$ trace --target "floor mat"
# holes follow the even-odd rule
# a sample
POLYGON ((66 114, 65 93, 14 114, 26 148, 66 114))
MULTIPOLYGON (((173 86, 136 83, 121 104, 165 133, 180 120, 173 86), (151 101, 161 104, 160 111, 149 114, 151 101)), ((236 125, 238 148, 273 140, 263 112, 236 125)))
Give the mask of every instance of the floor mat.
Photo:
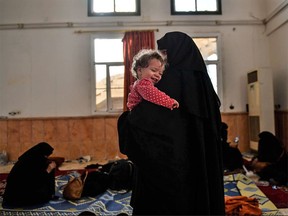
POLYGON ((279 215, 277 207, 273 204, 271 200, 262 192, 252 180, 241 173, 237 173, 239 174, 233 174, 225 176, 224 177, 224 194, 228 196, 243 196, 252 197, 257 199, 259 203, 259 207, 262 211, 263 215, 279 215))
POLYGON ((274 203, 277 208, 288 208, 288 188, 286 187, 267 186, 258 186, 261 191, 266 194, 267 197, 274 203))
MULTIPOLYGON (((79 200, 75 201, 69 201, 62 198, 63 189, 66 184, 71 177, 75 177, 81 175, 77 170, 66 175, 61 175, 56 177, 56 195, 60 197, 60 199, 55 201, 51 201, 44 205, 39 207, 10 209, 2 209, 2 196, 0 196, 0 209, 1 215, 53 215, 79 215, 81 212, 88 211, 92 212, 97 215, 116 215, 121 213, 132 214, 132 207, 130 206, 130 202, 131 192, 126 193, 126 192, 108 190, 104 193, 98 196, 94 197, 84 197, 79 200)), ((0 184, 0 195, 3 194, 6 182, 6 180, 2 180, 0 184)))

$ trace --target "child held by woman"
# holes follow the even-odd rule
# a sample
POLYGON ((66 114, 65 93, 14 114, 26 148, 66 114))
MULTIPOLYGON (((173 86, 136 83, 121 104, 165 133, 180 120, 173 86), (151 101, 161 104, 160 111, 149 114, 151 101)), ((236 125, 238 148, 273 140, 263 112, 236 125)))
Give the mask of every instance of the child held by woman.
POLYGON ((165 59, 159 51, 150 49, 144 49, 134 56, 131 70, 132 74, 137 80, 130 86, 130 92, 128 96, 128 100, 127 105, 128 109, 131 110, 140 103, 143 99, 155 104, 168 108, 172 110, 179 107, 179 103, 174 99, 168 96, 168 95, 161 91, 156 87, 154 85, 159 82, 162 77, 165 66, 165 59))

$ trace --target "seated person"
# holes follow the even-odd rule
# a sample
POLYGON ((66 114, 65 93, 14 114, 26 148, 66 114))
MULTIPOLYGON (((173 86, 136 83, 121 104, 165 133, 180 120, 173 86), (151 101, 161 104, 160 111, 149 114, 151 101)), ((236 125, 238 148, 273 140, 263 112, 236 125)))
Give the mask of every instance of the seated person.
POLYGON ((237 146, 235 147, 230 146, 230 144, 231 143, 227 142, 228 136, 228 126, 226 123, 222 122, 221 127, 221 138, 223 153, 223 166, 224 170, 229 171, 233 171, 238 169, 242 169, 243 162, 242 155, 237 146))
POLYGON ((47 143, 41 142, 28 150, 20 156, 10 172, 7 178, 7 183, 3 197, 3 201, 2 206, 5 208, 16 208, 29 206, 34 205, 43 204, 54 198, 55 190, 55 172, 56 162, 48 160, 48 156, 52 154, 53 148, 47 143))
POLYGON ((260 139, 258 143, 258 156, 252 160, 252 167, 256 173, 260 176, 260 180, 265 180, 269 181, 273 184, 280 185, 287 185, 288 181, 288 157, 287 153, 279 140, 272 133, 267 131, 263 131, 258 135, 260 139))

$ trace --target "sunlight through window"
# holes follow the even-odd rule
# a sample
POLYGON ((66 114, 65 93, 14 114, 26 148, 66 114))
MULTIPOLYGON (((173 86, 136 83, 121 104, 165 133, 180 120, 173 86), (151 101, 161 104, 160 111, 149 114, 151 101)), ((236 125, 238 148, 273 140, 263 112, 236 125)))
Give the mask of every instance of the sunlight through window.
POLYGON ((88 0, 88 15, 91 16, 119 16, 123 15, 128 16, 135 16, 135 15, 139 16, 140 14, 140 0, 88 0))
POLYGON ((221 8, 221 0, 171 0, 171 14, 174 15, 192 15, 203 14, 207 15, 211 14, 220 14, 222 13, 221 8))
POLYGON ((175 2, 175 10, 178 11, 196 11, 195 2, 193 1, 181 0, 177 0, 177 2, 175 2))
POLYGON ((94 51, 95 57, 95 62, 123 62, 123 48, 122 39, 95 39, 94 42, 94 47, 95 53, 94 51))
POLYGON ((136 4, 135 0, 115 0, 115 11, 118 12, 135 12, 136 10, 136 4))
POLYGON ((114 1, 112 0, 94 0, 93 7, 93 11, 96 12, 114 12, 114 1))
POLYGON ((124 81, 124 76, 123 53, 123 44, 121 38, 114 39, 104 38, 96 38, 93 40, 94 44, 94 48, 95 80, 95 112, 115 112, 123 110, 124 81))

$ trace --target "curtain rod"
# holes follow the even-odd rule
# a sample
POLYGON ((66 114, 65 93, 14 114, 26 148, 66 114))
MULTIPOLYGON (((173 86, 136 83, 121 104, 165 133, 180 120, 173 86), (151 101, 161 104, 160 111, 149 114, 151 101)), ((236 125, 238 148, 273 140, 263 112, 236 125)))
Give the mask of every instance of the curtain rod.
POLYGON ((99 33, 114 32, 123 33, 135 31, 141 32, 146 31, 154 31, 158 32, 160 30, 158 29, 128 29, 130 30, 126 29, 122 29, 124 30, 78 30, 73 32, 76 33, 80 34, 85 33, 99 33))
MULTIPOLYGON (((104 31, 102 28, 122 28, 120 27, 127 28, 159 28, 159 26, 209 26, 242 25, 246 26, 251 25, 264 25, 263 20, 228 20, 224 21, 218 20, 183 20, 175 21, 177 20, 171 21, 148 21, 122 22, 87 22, 89 23, 82 22, 78 23, 68 22, 42 23, 18 23, 0 24, 0 30, 12 30, 41 29, 64 28, 82 28, 87 30, 80 30, 75 33, 98 32, 103 32, 112 31, 116 32, 139 31, 148 31, 144 29, 138 29, 118 30, 110 30, 104 31), (89 32, 88 28, 101 28, 99 31, 95 30, 96 31, 90 30, 89 32)), ((160 31, 157 29, 151 29, 154 31, 160 31)))

